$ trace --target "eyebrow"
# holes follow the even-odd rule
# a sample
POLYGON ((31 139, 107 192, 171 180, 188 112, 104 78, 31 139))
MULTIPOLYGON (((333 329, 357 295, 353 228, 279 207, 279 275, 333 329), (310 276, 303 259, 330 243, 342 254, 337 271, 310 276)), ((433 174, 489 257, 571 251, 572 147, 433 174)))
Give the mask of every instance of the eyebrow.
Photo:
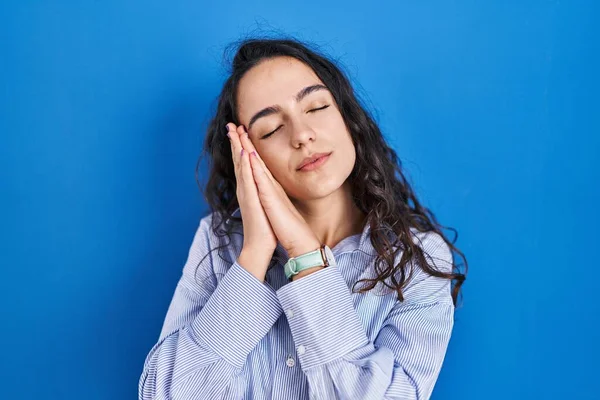
MULTIPOLYGON (((275 114, 281 111, 281 107, 277 105, 273 105, 265 108, 256 113, 250 120, 249 124, 247 128, 249 130, 254 123, 260 118, 275 114)), ((329 90, 327 87, 321 84, 315 84, 304 88, 297 93, 295 97, 295 101, 299 102, 308 95, 316 91, 323 90, 329 90)))

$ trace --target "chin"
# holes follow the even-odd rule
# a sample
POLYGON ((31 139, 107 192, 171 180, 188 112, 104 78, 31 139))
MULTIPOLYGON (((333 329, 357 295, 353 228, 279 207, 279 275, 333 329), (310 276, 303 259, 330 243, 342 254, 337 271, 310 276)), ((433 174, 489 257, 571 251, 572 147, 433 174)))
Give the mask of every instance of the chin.
POLYGON ((340 189, 345 182, 345 178, 335 175, 331 176, 321 177, 310 182, 302 182, 297 186, 298 196, 295 198, 306 200, 321 198, 325 197, 340 189))

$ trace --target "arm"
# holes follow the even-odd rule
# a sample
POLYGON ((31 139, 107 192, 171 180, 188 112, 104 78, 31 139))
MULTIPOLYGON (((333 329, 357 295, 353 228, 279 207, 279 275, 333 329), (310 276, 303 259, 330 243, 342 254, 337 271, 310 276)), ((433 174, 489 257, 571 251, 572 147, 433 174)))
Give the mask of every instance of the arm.
POLYGON ((273 288, 260 281, 235 261, 218 283, 214 271, 213 258, 210 254, 198 265, 199 261, 210 251, 210 225, 205 218, 201 222, 195 236, 182 274, 169 307, 159 339, 147 355, 139 382, 139 400, 202 399, 219 399, 243 392, 246 383, 242 373, 242 368, 248 355, 270 329, 282 312, 273 288))
MULTIPOLYGON (((405 303, 397 302, 386 317, 374 341, 370 341, 355 309, 352 296, 345 281, 336 266, 321 270, 286 285, 277 291, 283 310, 292 310, 292 317, 288 319, 302 368, 308 379, 311 399, 429 399, 441 368, 452 330, 454 309, 450 292, 450 281, 419 273, 406 290, 405 303)), ((448 246, 442 240, 431 237, 424 240, 424 248, 440 268, 449 269, 452 261, 448 246)))

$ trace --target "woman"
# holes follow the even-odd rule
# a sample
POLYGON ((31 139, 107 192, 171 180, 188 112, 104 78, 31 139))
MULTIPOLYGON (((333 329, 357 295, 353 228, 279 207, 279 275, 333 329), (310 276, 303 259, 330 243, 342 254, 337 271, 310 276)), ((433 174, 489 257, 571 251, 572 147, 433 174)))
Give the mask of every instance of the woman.
POLYGON ((243 41, 234 58, 232 74, 223 86, 215 116, 208 129, 205 150, 213 160, 205 194, 213 212, 201 219, 165 320, 160 337, 147 356, 139 385, 139 399, 429 399, 441 368, 453 326, 454 309, 464 276, 454 264, 452 250, 463 256, 442 233, 433 213, 421 206, 403 174, 395 152, 387 146, 377 125, 360 105, 345 75, 328 59, 295 40, 252 40, 243 41))

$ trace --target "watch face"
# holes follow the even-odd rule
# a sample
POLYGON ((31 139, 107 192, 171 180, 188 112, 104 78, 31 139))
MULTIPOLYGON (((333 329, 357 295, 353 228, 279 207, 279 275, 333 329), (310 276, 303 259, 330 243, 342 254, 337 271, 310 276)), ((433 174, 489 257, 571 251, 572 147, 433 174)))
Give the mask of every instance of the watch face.
POLYGON ((330 265, 336 265, 335 259, 333 254, 329 246, 324 246, 324 251, 330 265))

